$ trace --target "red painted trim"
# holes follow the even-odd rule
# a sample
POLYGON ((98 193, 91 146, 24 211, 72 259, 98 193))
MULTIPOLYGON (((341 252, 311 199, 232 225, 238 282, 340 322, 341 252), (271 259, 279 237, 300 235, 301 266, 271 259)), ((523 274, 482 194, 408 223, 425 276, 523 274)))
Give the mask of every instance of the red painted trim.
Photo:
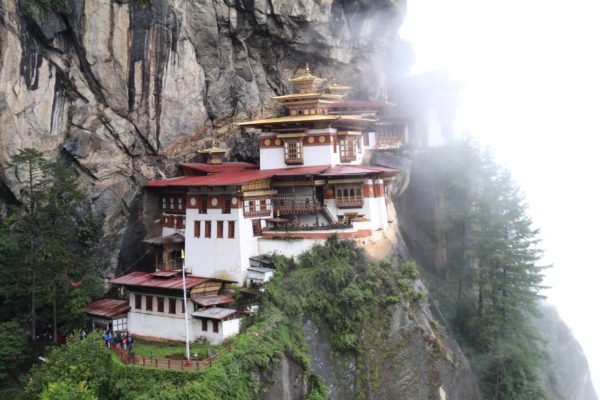
MULTIPOLYGON (((264 238, 281 238, 285 237, 288 238, 311 239, 326 239, 336 234, 337 233, 309 232, 295 232, 279 233, 263 231, 261 236, 264 238)), ((369 228, 364 230, 359 230, 355 232, 337 232, 338 237, 342 239, 351 239, 366 238, 372 236, 372 232, 369 228)))

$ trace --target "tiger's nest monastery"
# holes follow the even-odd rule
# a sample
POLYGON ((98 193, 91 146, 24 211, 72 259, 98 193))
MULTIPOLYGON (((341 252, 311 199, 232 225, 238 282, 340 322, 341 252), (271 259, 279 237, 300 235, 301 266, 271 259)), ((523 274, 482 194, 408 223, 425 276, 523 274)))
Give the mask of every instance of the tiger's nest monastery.
POLYGON ((224 292, 224 284, 248 285, 265 283, 274 272, 261 261, 260 255, 272 253, 295 256, 333 235, 365 244, 380 239, 389 233, 389 186, 398 170, 364 163, 366 151, 381 148, 398 147, 406 141, 406 125, 387 102, 343 100, 351 87, 336 85, 324 86, 324 80, 312 75, 307 66, 303 75, 292 79, 297 93, 275 97, 287 110, 287 116, 239 123, 240 127, 260 129, 260 165, 241 162, 225 162, 227 149, 214 147, 201 151, 205 163, 184 163, 179 165, 180 177, 148 181, 143 211, 160 224, 154 231, 161 233, 145 241, 154 247, 155 272, 135 272, 113 279, 112 283, 127 288, 129 312, 125 329, 134 334, 180 340, 185 338, 184 313, 187 308, 191 323, 190 334, 192 339, 203 337, 215 343, 239 332, 240 315, 236 310, 226 307, 234 300, 224 292), (187 305, 183 303, 183 286, 182 267, 186 272, 187 305))

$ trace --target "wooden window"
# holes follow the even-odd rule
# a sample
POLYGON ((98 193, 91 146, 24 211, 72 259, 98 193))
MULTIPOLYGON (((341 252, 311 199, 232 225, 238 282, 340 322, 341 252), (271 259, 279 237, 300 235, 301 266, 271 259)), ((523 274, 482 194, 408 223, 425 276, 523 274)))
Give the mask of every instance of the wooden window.
POLYGON ((234 238, 235 236, 235 221, 228 221, 228 238, 234 238))
POLYGON ((181 302, 181 312, 184 313, 185 313, 185 303, 183 299, 179 302, 181 302))
POLYGON ((172 314, 176 314, 176 299, 170 298, 169 299, 169 313, 172 314))
POLYGON ((200 227, 201 221, 194 221, 194 236, 195 238, 199 238, 200 236, 200 227))
POLYGON ((185 218, 183 217, 176 217, 175 222, 175 226, 176 228, 181 229, 185 227, 185 218))
POLYGON ((284 141, 284 158, 286 164, 303 164, 303 151, 302 138, 298 139, 289 139, 284 141))
POLYGON ((358 208, 362 207, 363 203, 363 195, 362 186, 357 186, 351 187, 336 188, 336 206, 339 208, 358 208))
POLYGON ((265 216, 269 216, 271 212, 271 198, 265 199, 250 199, 244 201, 244 216, 247 217, 265 216))
POLYGON ((213 330, 214 333, 218 333, 219 331, 219 321, 215 320, 212 320, 213 330))
POLYGON ((225 221, 217 221, 217 230, 216 237, 219 238, 223 238, 224 222, 225 221))
POLYGON ((260 236, 262 233, 260 221, 260 219, 254 219, 256 220, 252 220, 253 235, 256 236, 260 236))
POLYGON ((205 238, 211 238, 211 221, 205 221, 205 238))
POLYGON ((148 311, 152 311, 153 309, 153 296, 148 296, 147 294, 146 299, 146 310, 148 311))
POLYGON ((203 318, 201 321, 202 321, 202 331, 208 331, 208 320, 203 318))
POLYGON ((134 295, 135 301, 135 309, 140 309, 143 307, 141 306, 142 300, 142 296, 140 294, 136 294, 134 295))
POLYGON ((162 207, 162 211, 170 213, 175 213, 182 214, 185 210, 185 201, 183 196, 171 196, 169 197, 163 197, 161 205, 162 207))
POLYGON ((162 313, 163 311, 164 313, 164 297, 157 297, 157 311, 162 313))
POLYGON ((222 213, 225 214, 230 214, 231 212, 231 198, 230 196, 226 196, 223 198, 223 202, 222 213))
POLYGON ((347 138, 340 139, 339 143, 340 145, 340 161, 345 162, 356 161, 357 151, 356 141, 354 138, 350 138, 346 137, 347 138))

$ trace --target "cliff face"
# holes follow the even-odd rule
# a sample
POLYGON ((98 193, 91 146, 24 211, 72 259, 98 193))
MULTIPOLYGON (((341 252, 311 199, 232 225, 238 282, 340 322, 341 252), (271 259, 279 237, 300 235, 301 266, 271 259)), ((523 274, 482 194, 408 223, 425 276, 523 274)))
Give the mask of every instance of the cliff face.
MULTIPOLYGON (((362 97, 382 97, 388 82, 405 63, 405 47, 396 34, 405 13, 404 0, 351 1, 345 0, 271 0, 267 1, 223 0, 190 1, 156 0, 141 2, 121 0, 66 0, 67 7, 57 12, 37 9, 34 1, 0 0, 0 163, 5 164, 22 148, 33 147, 50 157, 63 157, 75 166, 91 212, 103 221, 107 232, 118 232, 128 240, 121 242, 121 266, 131 264, 139 255, 128 243, 135 243, 144 233, 139 223, 138 209, 141 187, 146 179, 157 177, 168 162, 193 158, 202 138, 213 136, 226 139, 239 157, 249 159, 256 155, 251 135, 239 133, 233 123, 260 114, 270 115, 279 112, 269 97, 290 92, 288 79, 308 62, 321 76, 355 84, 355 94, 362 97)), ((8 169, 1 178, 0 195, 3 204, 19 201, 22 186, 21 178, 8 169)))

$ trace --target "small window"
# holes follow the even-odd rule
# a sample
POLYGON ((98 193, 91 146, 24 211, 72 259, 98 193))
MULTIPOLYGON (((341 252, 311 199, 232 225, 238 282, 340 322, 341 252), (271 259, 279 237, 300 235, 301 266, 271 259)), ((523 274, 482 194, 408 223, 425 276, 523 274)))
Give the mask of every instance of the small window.
POLYGON ((162 313, 163 311, 164 313, 164 297, 157 297, 157 311, 162 313))
POLYGON ((181 302, 181 312, 184 313, 185 313, 185 303, 183 299, 179 302, 181 302))
POLYGON ((234 238, 235 236, 235 221, 228 221, 228 238, 234 238))
POLYGON ((207 207, 208 203, 207 196, 201 196, 200 198, 200 202, 199 213, 204 214, 208 213, 207 212, 207 207))
POLYGON ((170 298, 169 301, 169 313, 172 314, 176 314, 176 299, 170 298))
POLYGON ((201 320, 202 322, 202 331, 208 331, 208 323, 207 319, 203 319, 201 320))
POLYGON ((213 320, 212 323, 213 327, 213 331, 214 333, 218 333, 219 331, 219 322, 217 320, 213 320))
POLYGON ((194 236, 195 238, 199 238, 200 236, 200 225, 201 221, 194 221, 194 236))
POLYGON ((217 238, 223 238, 223 235, 224 221, 217 221, 217 232, 216 234, 217 238))
POLYGON ((205 221, 205 238, 211 238, 211 221, 205 221))
POLYGON ((152 311, 153 309, 153 296, 146 296, 146 310, 148 311, 152 311))
POLYGON ((140 294, 135 294, 135 309, 141 309, 142 297, 140 294))

